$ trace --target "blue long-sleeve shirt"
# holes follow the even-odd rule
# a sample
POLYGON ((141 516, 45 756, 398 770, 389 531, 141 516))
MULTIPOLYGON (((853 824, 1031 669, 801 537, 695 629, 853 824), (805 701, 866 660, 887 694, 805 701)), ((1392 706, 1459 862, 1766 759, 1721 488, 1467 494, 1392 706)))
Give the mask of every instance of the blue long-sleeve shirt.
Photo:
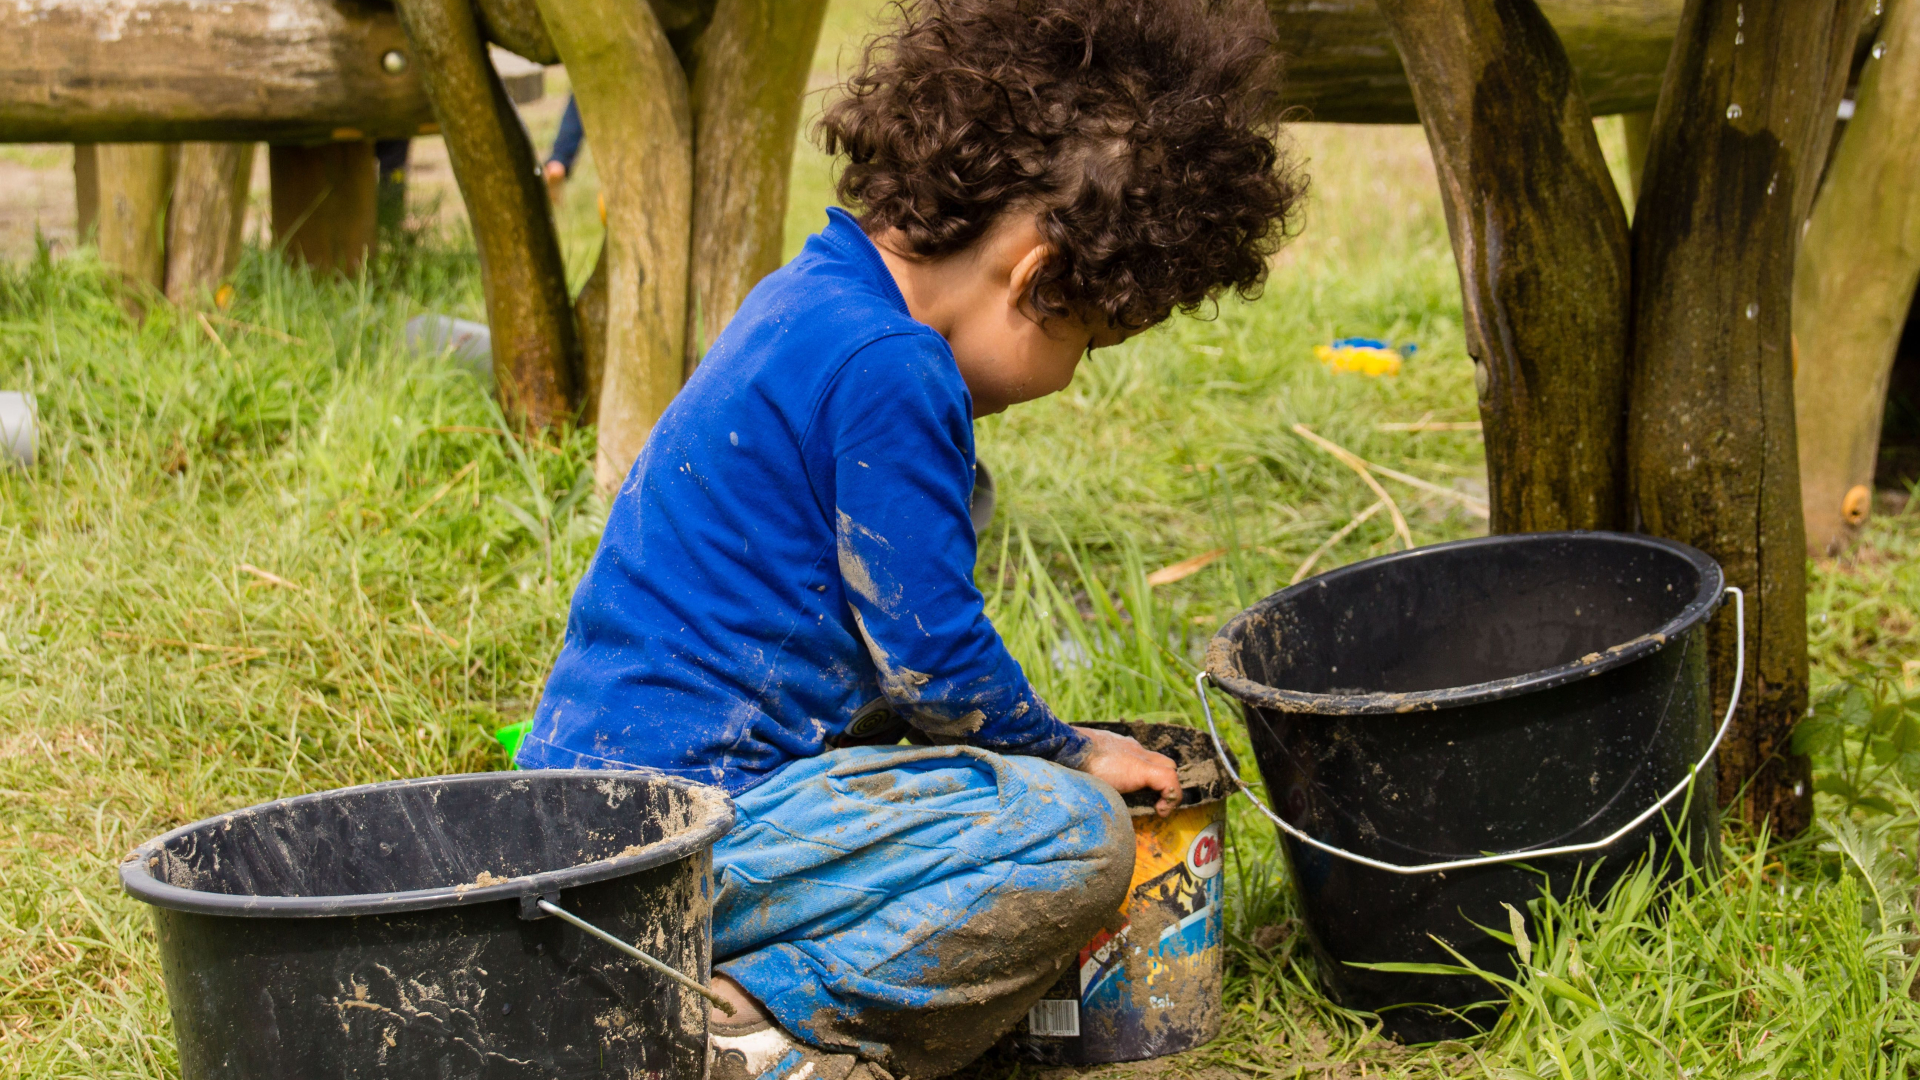
POLYGON ((743 792, 791 760, 817 755, 838 741, 898 737, 887 722, 901 719, 936 738, 1074 764, 1088 743, 1047 709, 988 620, 973 575, 977 547, 969 516, 974 454, 971 398, 944 339, 913 318, 880 255, 852 217, 836 209, 798 257, 755 288, 655 428, 616 499, 599 550, 574 596, 565 641, 517 760, 522 767, 647 767, 743 792))

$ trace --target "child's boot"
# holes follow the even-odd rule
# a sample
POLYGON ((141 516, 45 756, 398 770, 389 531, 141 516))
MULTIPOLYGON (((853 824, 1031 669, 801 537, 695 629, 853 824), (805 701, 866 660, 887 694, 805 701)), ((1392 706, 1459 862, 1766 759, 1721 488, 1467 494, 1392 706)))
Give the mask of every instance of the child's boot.
POLYGON ((773 1021, 760 1020, 742 1024, 710 1024, 710 1080, 894 1080, 885 1070, 854 1055, 821 1050, 796 1041, 773 1021))

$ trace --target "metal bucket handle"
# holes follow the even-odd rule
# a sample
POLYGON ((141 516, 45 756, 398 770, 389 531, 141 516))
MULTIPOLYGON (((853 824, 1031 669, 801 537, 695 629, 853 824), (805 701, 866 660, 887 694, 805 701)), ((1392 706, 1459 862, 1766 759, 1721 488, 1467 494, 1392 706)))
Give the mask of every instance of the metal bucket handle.
POLYGON ((1589 852, 1608 847, 1640 826, 1689 788, 1698 772, 1707 765, 1729 729, 1742 693, 1745 659, 1744 626, 1744 595, 1741 589, 1728 585, 1724 591, 1733 596, 1736 610, 1736 670, 1725 717, 1705 752, 1684 778, 1648 808, 1605 838, 1590 842, 1407 866, 1376 860, 1315 839, 1274 812, 1267 803, 1254 794, 1235 769, 1219 735, 1206 690, 1211 677, 1204 669, 1195 677, 1195 688, 1219 759, 1234 783, 1278 828, 1301 843, 1346 860, 1378 870, 1401 875, 1421 875, 1517 861, 1589 852))
POLYGON ((738 1013, 735 1006, 710 988, 697 980, 543 897, 522 897, 522 918, 539 918, 530 911, 535 910, 560 919, 587 934, 619 950, 657 972, 700 994, 726 1015, 733 1016, 738 1013))

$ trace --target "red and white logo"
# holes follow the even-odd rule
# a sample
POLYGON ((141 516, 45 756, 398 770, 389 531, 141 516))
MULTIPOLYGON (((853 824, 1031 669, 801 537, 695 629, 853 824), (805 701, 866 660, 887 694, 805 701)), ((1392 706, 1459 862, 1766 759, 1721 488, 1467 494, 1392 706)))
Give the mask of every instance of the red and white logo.
POLYGON ((1217 820, 1198 833, 1190 843, 1184 857, 1187 871, 1197 879, 1206 880, 1220 873, 1224 865, 1224 823, 1217 820))

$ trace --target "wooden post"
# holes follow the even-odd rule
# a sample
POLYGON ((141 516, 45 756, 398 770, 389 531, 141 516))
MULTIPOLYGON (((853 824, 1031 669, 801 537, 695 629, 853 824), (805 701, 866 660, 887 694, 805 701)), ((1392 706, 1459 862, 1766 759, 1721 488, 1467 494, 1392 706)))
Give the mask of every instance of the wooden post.
MULTIPOLYGON (((1791 753, 1789 737, 1807 704, 1806 590, 1791 368, 1790 301, 1795 248, 1832 125, 1860 7, 1856 0, 1767 4, 1729 0, 1688 0, 1657 110, 1634 233, 1635 312, 1628 461, 1640 519, 1647 532, 1688 542, 1718 559, 1731 583, 1747 590, 1748 664, 1740 715, 1719 753, 1719 789, 1749 823, 1769 820, 1779 836, 1801 832, 1810 821, 1809 762, 1791 753)), ((1710 662, 1717 700, 1725 700, 1733 676, 1733 620, 1721 616, 1712 625, 1710 662)))
POLYGON ((96 147, 91 143, 74 144, 74 164, 76 219, 76 243, 87 243, 98 226, 99 210, 99 184, 96 147))
POLYGON ((1623 463, 1629 286, 1627 221, 1566 54, 1534 0, 1379 0, 1398 45, 1436 162, 1464 295, 1467 347, 1474 361, 1487 453, 1494 532, 1616 528, 1624 523, 1623 463))
POLYGON ((182 143, 167 244, 166 295, 173 303, 180 304, 217 285, 238 267, 255 147, 252 143, 196 143, 182 143))
POLYGON ((720 0, 706 32, 699 38, 691 94, 694 135, 692 243, 686 362, 688 375, 753 286, 780 265, 793 150, 806 84, 826 6, 825 0, 720 0))
POLYGON ((270 146, 269 151, 270 202, 274 238, 289 259, 321 271, 336 272, 349 277, 357 274, 372 250, 377 236, 377 177, 371 143, 363 140, 307 146, 270 146))
POLYGON ((97 145, 95 152, 99 197, 98 243, 103 262, 116 271, 137 293, 159 293, 164 286, 166 219, 173 183, 177 147, 166 143, 117 143, 97 145))
POLYGON ((1888 0, 1880 37, 1859 81, 1855 112, 1831 162, 1802 242, 1794 275, 1792 320, 1799 363, 1795 382, 1799 461, 1808 552, 1837 555, 1868 517, 1888 379, 1920 274, 1920 115, 1920 0, 1888 0))
POLYGON ((622 482, 651 429, 680 387, 684 369, 692 192, 692 126, 686 75, 652 7, 625 0, 540 0, 545 23, 566 63, 604 188, 607 215, 606 326, 604 373, 599 392, 596 479, 601 491, 612 492, 622 482))
POLYGON ((498 396, 509 419, 539 429, 571 421, 578 402, 579 347, 560 253, 544 185, 538 180, 535 154, 525 129, 489 60, 471 5, 464 0, 400 0, 399 11, 422 72, 479 245, 498 396))

